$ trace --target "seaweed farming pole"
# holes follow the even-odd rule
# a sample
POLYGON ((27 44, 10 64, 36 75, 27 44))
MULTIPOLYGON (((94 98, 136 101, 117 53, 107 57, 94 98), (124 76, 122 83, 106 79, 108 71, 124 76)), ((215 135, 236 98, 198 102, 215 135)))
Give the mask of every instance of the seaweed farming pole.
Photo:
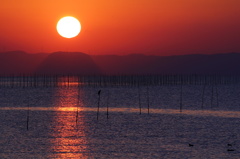
POLYGON ((148 108, 148 115, 150 113, 150 109, 149 98, 149 86, 147 84, 147 96, 148 108))
POLYGON ((183 85, 181 80, 181 84, 180 97, 180 112, 182 112, 182 101, 183 91, 183 87, 182 89, 183 85))
POLYGON ((218 89, 216 84, 216 92, 217 104, 217 108, 219 106, 218 97, 218 89))
POLYGON ((108 91, 107 104, 107 119, 109 119, 109 89, 108 91))
POLYGON ((205 90, 206 84, 204 84, 202 94, 202 103, 201 108, 203 111, 204 98, 205 90))
POLYGON ((214 91, 214 86, 212 82, 211 96, 211 109, 213 107, 213 103, 214 91))
POLYGON ((139 112, 140 110, 139 114, 141 115, 141 102, 140 95, 140 91, 139 82, 138 85, 138 93, 139 107, 139 112))
POLYGON ((68 73, 67 78, 67 87, 71 86, 70 85, 70 75, 68 73))
POLYGON ((80 103, 80 90, 78 86, 78 100, 76 112, 76 125, 77 127, 78 119, 78 107, 80 103))
POLYGON ((97 115, 97 119, 98 121, 99 114, 100 100, 101 89, 100 91, 99 89, 98 94, 98 102, 97 115))
POLYGON ((30 109, 29 106, 29 102, 28 100, 28 104, 27 115, 27 130, 29 130, 29 113, 30 109))

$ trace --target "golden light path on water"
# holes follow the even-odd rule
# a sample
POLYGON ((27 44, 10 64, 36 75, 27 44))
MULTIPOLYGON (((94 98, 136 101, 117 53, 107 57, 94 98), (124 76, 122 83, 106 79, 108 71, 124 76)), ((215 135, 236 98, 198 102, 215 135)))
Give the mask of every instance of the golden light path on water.
MULTIPOLYGON (((78 117, 79 119, 76 123, 76 119, 72 117, 76 117, 76 113, 72 110, 77 110, 76 107, 76 103, 79 107, 83 105, 78 99, 76 96, 77 95, 78 97, 83 93, 79 90, 71 90, 59 89, 56 93, 56 97, 58 97, 54 99, 54 101, 59 107, 56 108, 50 111, 53 111, 54 117, 52 122, 53 122, 55 126, 54 125, 53 131, 51 135, 55 137, 51 140, 51 150, 56 153, 55 154, 54 156, 49 156, 49 158, 87 158, 86 154, 88 149, 85 131, 86 131, 85 120, 84 114, 81 112, 78 113, 78 117), (77 131, 76 129, 76 125, 77 123, 77 131), (64 98, 59 98, 59 97, 63 97, 64 98)), ((31 108, 30 110, 35 111, 41 110, 48 111, 50 110, 48 110, 41 107, 36 108, 38 109, 31 108)))
MULTIPOLYGON (((240 118, 240 111, 233 111, 213 110, 182 110, 182 112, 179 111, 179 109, 150 109, 150 113, 153 114, 168 114, 175 115, 179 114, 183 115, 202 116, 225 117, 223 118, 240 118)), ((27 112, 28 108, 30 111, 47 111, 66 112, 71 112, 76 111, 78 110, 80 112, 95 112, 97 111, 97 107, 71 107, 24 107, 1 107, 0 110, 26 110, 27 112)), ((130 113, 139 113, 139 108, 109 108, 109 113, 113 112, 130 113)), ((108 107, 103 107, 98 111, 102 112, 106 112, 107 108, 108 107)), ((142 108, 141 111, 143 113, 148 113, 148 109, 144 108, 142 108)))

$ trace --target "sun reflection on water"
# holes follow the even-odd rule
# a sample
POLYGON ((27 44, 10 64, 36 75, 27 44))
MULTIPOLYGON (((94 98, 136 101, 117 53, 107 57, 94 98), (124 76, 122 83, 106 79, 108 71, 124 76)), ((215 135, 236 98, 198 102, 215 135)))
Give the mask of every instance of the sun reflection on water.
POLYGON ((82 107, 83 105, 80 101, 78 97, 80 93, 80 97, 82 93, 77 89, 79 88, 70 88, 72 89, 64 88, 60 88, 57 93, 57 97, 56 101, 59 106, 59 109, 63 108, 63 110, 61 111, 55 111, 55 115, 53 120, 54 124, 53 130, 53 134, 50 134, 53 136, 52 143, 51 141, 52 146, 51 148, 53 152, 54 156, 50 156, 52 157, 57 158, 87 158, 87 152, 88 150, 86 137, 85 132, 86 127, 84 121, 84 116, 83 112, 79 111, 77 114, 77 107, 82 107), (76 120, 76 117, 78 117, 78 120, 76 120))
POLYGON ((81 83, 80 79, 78 77, 74 76, 62 76, 64 77, 60 77, 56 80, 58 80, 57 82, 57 86, 60 87, 70 87, 74 86, 75 87, 79 85, 81 85, 84 83, 81 83))

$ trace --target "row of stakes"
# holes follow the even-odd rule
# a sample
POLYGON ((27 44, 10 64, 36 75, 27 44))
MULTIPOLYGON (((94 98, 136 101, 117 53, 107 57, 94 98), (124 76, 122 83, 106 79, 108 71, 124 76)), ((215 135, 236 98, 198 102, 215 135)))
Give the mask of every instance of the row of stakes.
MULTIPOLYGON (((101 99, 101 90, 99 90, 97 94, 98 94, 97 112, 97 120, 99 120, 100 103, 101 99)), ((183 88, 181 84, 180 92, 180 96, 179 111, 182 112, 183 104, 183 88)), ((140 94, 140 87, 138 87, 138 98, 139 108, 139 112, 140 116, 142 114, 142 110, 140 94)), ((150 114, 150 106, 149 91, 149 87, 147 87, 147 99, 148 107, 147 105, 148 114, 150 114)), ((203 86, 202 97, 202 103, 201 108, 203 109, 204 100, 204 96, 206 87, 206 85, 203 86)), ((30 111, 29 104, 28 102, 27 119, 27 130, 29 130, 29 113, 30 111)), ((211 107, 212 109, 213 101, 214 91, 214 87, 212 84, 211 95, 211 107)), ((107 103, 107 119, 109 119, 109 109, 108 102, 109 98, 109 94, 108 92, 107 103)), ((77 106, 76 115, 76 125, 78 121, 78 119, 79 111, 77 106)), ((217 104, 218 106, 218 91, 216 86, 215 91, 216 89, 217 104)), ((78 94, 78 102, 79 100, 80 102, 79 96, 78 94)), ((80 94, 79 92, 77 93, 80 94)))
MULTIPOLYGON (((98 100, 97 115, 97 121, 99 118, 100 103, 101 97, 101 90, 99 90, 98 93, 98 100)), ((138 98, 139 102, 138 100, 139 104, 139 112, 140 116, 142 114, 141 105, 140 90, 139 86, 138 89, 138 98)), ((149 89, 147 86, 147 95, 148 109, 148 114, 150 113, 150 109, 149 98, 149 89)), ((107 119, 109 119, 109 109, 108 104, 109 96, 108 94, 107 103, 107 119)))
MULTIPOLYGON (((97 116, 97 120, 99 120, 100 101, 101 99, 101 90, 99 90, 97 94, 98 94, 98 99, 97 116)), ((141 116, 142 111, 141 110, 140 89, 138 86, 138 91, 139 107, 139 113, 141 116)), ((182 99, 183 89, 181 84, 180 97, 180 112, 182 112, 182 99)), ((147 94, 148 110, 148 115, 150 112, 149 95, 149 89, 147 86, 147 94)), ((28 103, 27 120, 27 130, 29 130, 29 114, 30 108, 29 110, 29 105, 28 103)), ((203 107, 204 94, 206 86, 204 84, 202 95, 202 109, 203 107)), ((108 105, 109 95, 108 93, 107 104, 107 119, 109 119, 109 109, 108 105)), ((232 144, 228 144, 227 143, 228 147, 227 151, 234 151, 236 150, 232 148, 232 144)), ((77 106, 76 117, 76 126, 78 122, 78 116, 79 110, 78 112, 78 108, 77 106)), ((212 85, 211 105, 212 105, 212 101, 214 93, 214 88, 212 85)), ((194 145, 189 143, 188 145, 189 147, 193 147, 194 145)), ((216 95, 219 96, 218 95, 217 86, 216 89, 216 95)), ((217 96, 217 101, 218 103, 218 98, 217 96)), ((78 99, 79 102, 80 99, 78 99)), ((79 98, 79 94, 78 97, 79 98)))
MULTIPOLYGON (((180 95, 180 105, 179 109, 181 113, 182 112, 183 104, 183 87, 181 84, 180 95)), ((99 90, 98 93, 98 99, 97 116, 97 121, 99 118, 100 101, 101 94, 101 90, 99 90)), ((141 102, 140 93, 140 89, 138 86, 138 98, 139 102, 138 100, 139 106, 139 113, 141 116, 142 112, 141 102)), ((149 87, 147 87, 147 101, 148 105, 147 110, 148 110, 148 114, 150 114, 150 106, 149 91, 149 87)), ((206 85, 203 86, 202 95, 202 102, 201 109, 203 110, 204 101, 204 97, 205 93, 206 85)), ((212 85, 211 92, 211 109, 213 106, 214 90, 214 85, 212 85)), ((218 105, 218 90, 216 85, 215 90, 216 95, 217 101, 216 99, 217 103, 217 107, 218 105)), ((109 119, 109 114, 108 110, 109 110, 108 106, 108 102, 109 96, 108 94, 107 103, 107 119, 109 119)))

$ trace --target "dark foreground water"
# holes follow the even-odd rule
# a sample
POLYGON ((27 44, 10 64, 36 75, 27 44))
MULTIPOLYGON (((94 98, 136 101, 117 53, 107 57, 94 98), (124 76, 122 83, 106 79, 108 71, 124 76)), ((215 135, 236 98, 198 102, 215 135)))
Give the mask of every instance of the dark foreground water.
POLYGON ((183 86, 181 92, 181 86, 169 86, 143 87, 137 88, 133 87, 127 88, 115 87, 103 88, 83 87, 79 88, 75 87, 65 88, 0 88, 0 158, 17 158, 21 159, 34 158, 124 158, 161 158, 165 159, 174 158, 184 159, 186 158, 207 159, 216 158, 229 159, 240 158, 240 101, 239 97, 240 93, 240 88, 237 84, 213 87, 207 85, 203 93, 203 86, 183 86), (98 92, 101 88, 99 116, 97 121, 98 92), (107 119, 107 107, 109 107, 109 119, 107 119), (148 105, 151 107, 148 115, 148 105), (180 112, 180 105, 182 105, 182 112, 180 112), (139 106, 141 107, 141 116, 139 106))

